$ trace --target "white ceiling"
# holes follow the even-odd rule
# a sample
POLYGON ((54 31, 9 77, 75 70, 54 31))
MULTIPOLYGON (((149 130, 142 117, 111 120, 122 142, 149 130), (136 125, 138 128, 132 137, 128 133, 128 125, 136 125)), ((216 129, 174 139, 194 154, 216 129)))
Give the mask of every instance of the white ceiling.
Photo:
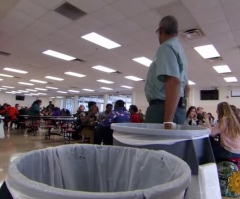
MULTIPOLYGON (((144 56, 150 59, 154 58, 156 51, 159 46, 158 39, 155 31, 162 16, 170 14, 178 18, 181 31, 192 28, 200 27, 206 36, 196 39, 181 39, 189 61, 189 78, 197 84, 193 87, 203 88, 236 86, 240 83, 226 83, 222 77, 229 76, 236 76, 240 82, 240 54, 239 50, 240 40, 240 0, 234 0, 152 0, 47 0, 5 0, 0 2, 0 7, 5 8, 5 15, 0 17, 0 51, 11 53, 8 57, 0 55, 0 73, 10 74, 20 78, 12 78, 2 77, 1 85, 17 87, 13 90, 48 86, 57 87, 62 91, 66 91, 70 89, 78 90, 82 93, 86 93, 83 88, 93 89, 98 92, 106 92, 99 87, 109 87, 117 91, 128 91, 128 89, 122 88, 121 85, 133 86, 135 90, 142 90, 145 82, 134 82, 123 77, 132 74, 145 80, 148 68, 133 61, 133 58, 144 56), (120 47, 109 50, 101 47, 82 39, 80 37, 93 31, 122 45, 120 47), (87 15, 75 21, 69 19, 53 11, 64 2, 68 2, 87 13, 87 15), (204 44, 213 44, 221 55, 223 61, 210 62, 205 60, 192 48, 204 44), (85 60, 83 63, 69 62, 44 55, 42 52, 49 49, 64 53, 85 60), (216 73, 211 66, 227 64, 232 69, 232 74, 222 75, 216 73), (123 74, 108 74, 90 68, 95 65, 103 65, 119 71, 123 74), (19 85, 18 81, 27 82, 31 79, 48 80, 48 85, 36 83, 32 86, 19 85), (3 71, 4 66, 28 71, 28 74, 20 74, 3 71), (68 71, 77 72, 87 76, 80 78, 64 75, 68 71), (48 75, 64 78, 62 82, 44 79, 48 75), (115 82, 109 85, 95 81, 98 79, 105 79, 115 82), (13 2, 12 6, 5 6, 6 2, 13 2)), ((55 89, 44 92, 51 96, 60 95, 55 89)), ((71 92, 66 95, 73 95, 71 92)))

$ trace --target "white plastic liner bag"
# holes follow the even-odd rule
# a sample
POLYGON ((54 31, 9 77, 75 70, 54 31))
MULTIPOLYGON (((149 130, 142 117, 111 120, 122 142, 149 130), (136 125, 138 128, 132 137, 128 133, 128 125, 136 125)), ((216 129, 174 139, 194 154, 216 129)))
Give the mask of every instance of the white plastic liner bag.
POLYGON ((173 155, 164 151, 156 151, 143 149, 90 145, 75 145, 70 145, 44 149, 26 153, 12 162, 9 168, 8 175, 6 182, 9 189, 15 199, 97 199, 183 199, 185 191, 190 184, 191 172, 189 167, 184 161, 173 155))

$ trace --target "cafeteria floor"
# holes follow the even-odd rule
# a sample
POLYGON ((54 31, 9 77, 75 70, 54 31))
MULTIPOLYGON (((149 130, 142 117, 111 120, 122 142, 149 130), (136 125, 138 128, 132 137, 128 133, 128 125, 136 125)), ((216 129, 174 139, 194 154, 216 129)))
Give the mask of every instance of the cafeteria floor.
MULTIPOLYGON (((24 134, 22 130, 18 130, 14 129, 9 132, 5 133, 6 137, 4 139, 0 139, 0 185, 4 179, 5 179, 10 161, 17 157, 19 154, 34 150, 50 147, 62 145, 64 144, 64 142, 63 138, 59 136, 53 135, 50 140, 45 140, 45 136, 44 134, 45 130, 40 130, 40 131, 37 135, 33 136, 30 134, 27 136, 23 136, 24 134)), ((71 141, 72 144, 80 142, 78 141, 71 141)), ((227 199, 227 197, 223 197, 223 199, 227 199)))

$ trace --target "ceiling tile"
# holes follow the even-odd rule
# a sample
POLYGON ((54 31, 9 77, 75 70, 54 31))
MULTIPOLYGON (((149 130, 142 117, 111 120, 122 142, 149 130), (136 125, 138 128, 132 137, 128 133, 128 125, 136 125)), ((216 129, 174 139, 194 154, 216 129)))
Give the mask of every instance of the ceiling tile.
POLYGON ((67 0, 67 2, 68 2, 82 10, 89 14, 107 5, 107 3, 102 0, 94 0, 88 1, 90 0, 67 0))
POLYGON ((158 37, 156 33, 154 33, 156 32, 148 29, 141 29, 141 31, 138 31, 126 33, 127 36, 135 41, 139 41, 146 40, 150 38, 153 39, 151 38, 156 38, 156 41, 158 37))
POLYGON ((113 28, 114 28, 119 31, 119 32, 124 33, 134 32, 141 29, 141 27, 132 21, 128 19, 126 19, 115 23, 113 26, 113 28))
POLYGON ((35 4, 28 0, 23 0, 19 2, 14 9, 36 19, 40 17, 47 12, 47 9, 44 8, 36 4, 35 4))
POLYGON ((217 7, 221 6, 221 2, 218 0, 210 0, 212 1, 206 0, 197 1, 187 0, 181 0, 183 3, 188 9, 191 13, 202 13, 206 11, 204 10, 213 9, 216 7, 217 7))
POLYGON ((181 1, 177 1, 158 8, 156 9, 158 13, 162 16, 172 15, 173 16, 178 20, 179 26, 179 31, 191 29, 197 27, 198 25, 195 19, 194 18, 185 6, 181 1))
POLYGON ((43 16, 40 20, 40 22, 46 23, 47 24, 56 28, 61 28, 72 23, 73 21, 55 12, 49 12, 49 13, 43 16))
POLYGON ((54 10, 59 6, 65 2, 65 0, 49 0, 51 1, 47 0, 27 0, 29 1, 36 4, 41 6, 45 8, 50 11, 54 10))
POLYGON ((231 29, 228 21, 226 20, 222 20, 224 21, 220 21, 209 25, 205 25, 201 27, 204 33, 207 35, 219 34, 224 33, 231 31, 231 29))
POLYGON ((194 16, 196 20, 199 24, 199 25, 203 26, 201 25, 208 25, 213 24, 220 21, 226 20, 226 17, 222 7, 220 6, 212 8, 211 9, 207 9, 203 11, 200 13, 194 14, 194 16))
POLYGON ((131 18, 133 21, 139 25, 144 28, 154 28, 153 32, 154 31, 156 30, 161 19, 161 15, 156 12, 152 10, 148 10, 146 11, 141 13, 131 18))
POLYGON ((167 4, 178 1, 176 0, 143 0, 143 2, 151 8, 158 8, 167 4))
POLYGON ((94 17, 90 15, 86 15, 79 19, 80 20, 75 21, 76 26, 84 27, 85 28, 89 30, 90 31, 96 31, 96 29, 99 29, 104 27, 107 26, 106 24, 94 17))
POLYGON ((120 12, 124 15, 128 17, 131 17, 146 10, 148 10, 148 8, 145 4, 138 0, 120 0, 122 1, 117 1, 111 5, 111 6, 120 12))
POLYGON ((26 27, 34 21, 35 19, 24 14, 16 10, 12 10, 9 14, 6 15, 4 19, 0 21, 0 27, 4 29, 5 32, 11 34, 11 33, 15 33, 21 30, 26 27))
POLYGON ((92 12, 92 16, 93 16, 107 24, 113 24, 119 21, 124 19, 125 17, 125 16, 110 6, 107 6, 103 8, 93 13, 92 12), (110 16, 112 17, 109 17, 110 16))

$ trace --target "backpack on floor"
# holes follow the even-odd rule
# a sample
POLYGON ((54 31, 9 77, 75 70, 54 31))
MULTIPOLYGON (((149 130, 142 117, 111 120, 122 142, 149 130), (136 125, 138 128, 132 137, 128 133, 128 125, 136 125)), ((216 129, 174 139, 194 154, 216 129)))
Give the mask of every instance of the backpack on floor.
POLYGON ((238 178, 240 178, 240 172, 238 167, 235 163, 228 161, 222 161, 217 164, 219 180, 220 184, 221 193, 223 196, 232 197, 234 198, 239 196, 240 190, 240 185, 238 181, 238 178))

